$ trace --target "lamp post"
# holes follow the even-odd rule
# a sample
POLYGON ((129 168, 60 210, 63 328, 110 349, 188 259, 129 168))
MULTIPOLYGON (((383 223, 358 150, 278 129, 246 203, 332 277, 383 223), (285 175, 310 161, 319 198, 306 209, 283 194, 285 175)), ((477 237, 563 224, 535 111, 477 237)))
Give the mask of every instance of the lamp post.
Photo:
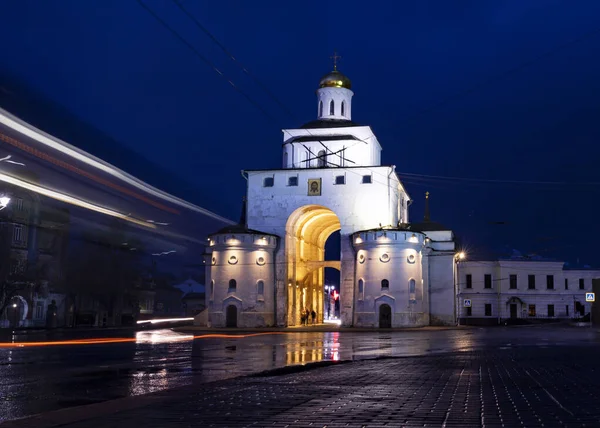
POLYGON ((9 205, 11 199, 10 198, 6 196, 2 196, 1 198, 0 196, 0 210, 4 209, 5 208, 9 205))
POLYGON ((456 307, 455 312, 456 324, 460 326, 460 312, 461 308, 460 303, 459 282, 458 277, 458 265, 460 261, 466 258, 466 253, 461 251, 454 255, 454 270, 453 275, 454 287, 456 299, 456 307))

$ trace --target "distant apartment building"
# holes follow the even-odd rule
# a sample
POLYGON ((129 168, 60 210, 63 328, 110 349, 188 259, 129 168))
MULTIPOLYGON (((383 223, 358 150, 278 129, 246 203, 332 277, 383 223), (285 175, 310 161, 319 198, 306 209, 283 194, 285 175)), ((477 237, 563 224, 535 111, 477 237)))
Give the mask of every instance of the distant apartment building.
POLYGON ((547 260, 536 258, 519 257, 510 259, 491 261, 467 261, 458 263, 457 274, 457 289, 456 304, 459 323, 463 325, 496 325, 520 319, 538 320, 579 319, 584 318, 590 311, 591 307, 584 293, 592 291, 592 279, 600 277, 600 270, 588 268, 570 268, 564 262, 547 260))
POLYGON ((10 202, 0 213, 0 279, 3 283, 3 290, 15 295, 9 299, 8 306, 0 315, 0 327, 20 327, 45 326, 52 319, 51 324, 63 324, 65 313, 65 300, 60 288, 64 280, 66 256, 69 228, 69 213, 66 209, 58 208, 50 201, 34 193, 5 185, 0 190, 2 194, 10 196, 10 202), (52 312, 51 318, 47 317, 49 307, 52 312))

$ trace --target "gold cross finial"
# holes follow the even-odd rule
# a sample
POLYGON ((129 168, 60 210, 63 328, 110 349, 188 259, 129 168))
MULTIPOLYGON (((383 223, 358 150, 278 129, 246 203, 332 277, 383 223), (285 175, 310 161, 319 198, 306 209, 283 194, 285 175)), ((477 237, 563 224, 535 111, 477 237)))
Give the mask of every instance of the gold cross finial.
POLYGON ((341 56, 337 55, 337 53, 338 52, 334 51, 334 55, 331 57, 329 57, 333 60, 334 70, 335 71, 337 71, 337 60, 341 58, 341 56))

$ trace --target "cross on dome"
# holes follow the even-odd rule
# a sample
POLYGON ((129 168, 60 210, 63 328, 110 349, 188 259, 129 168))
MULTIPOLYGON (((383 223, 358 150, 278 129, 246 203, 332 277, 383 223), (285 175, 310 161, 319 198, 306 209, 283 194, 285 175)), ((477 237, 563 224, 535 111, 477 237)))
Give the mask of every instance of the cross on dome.
POLYGON ((334 71, 337 71, 337 60, 342 58, 340 57, 342 56, 337 55, 337 53, 338 52, 334 51, 334 55, 329 58, 333 60, 334 71))

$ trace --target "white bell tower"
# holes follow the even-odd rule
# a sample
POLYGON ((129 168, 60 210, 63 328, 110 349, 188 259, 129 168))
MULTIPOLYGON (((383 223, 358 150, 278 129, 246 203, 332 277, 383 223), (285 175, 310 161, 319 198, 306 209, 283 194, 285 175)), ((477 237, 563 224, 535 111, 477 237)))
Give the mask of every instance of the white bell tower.
POLYGON ((334 64, 334 70, 326 75, 320 80, 319 89, 317 90, 318 106, 318 120, 351 120, 351 101, 354 94, 351 90, 351 80, 343 74, 337 71, 337 61, 340 57, 335 52, 333 58, 334 64))

